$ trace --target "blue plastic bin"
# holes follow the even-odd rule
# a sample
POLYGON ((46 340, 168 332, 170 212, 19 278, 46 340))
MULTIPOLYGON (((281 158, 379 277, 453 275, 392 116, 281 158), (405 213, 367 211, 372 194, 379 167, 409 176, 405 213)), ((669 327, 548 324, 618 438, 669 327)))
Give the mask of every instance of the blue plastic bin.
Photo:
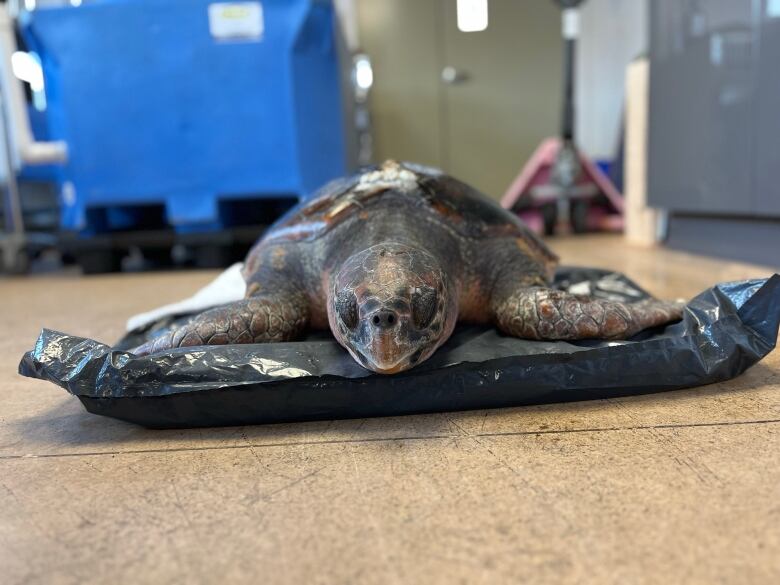
POLYGON ((91 0, 79 6, 44 7, 25 14, 21 22, 22 35, 30 49, 39 54, 44 70, 47 100, 46 121, 50 138, 66 140, 70 154, 61 179, 62 228, 86 234, 147 227, 151 217, 184 232, 217 229, 245 220, 257 209, 277 210, 305 196, 326 181, 345 172, 345 149, 336 19, 331 2, 310 0, 271 0, 225 3, 197 0, 91 0), (262 201, 278 202, 264 208, 262 201))

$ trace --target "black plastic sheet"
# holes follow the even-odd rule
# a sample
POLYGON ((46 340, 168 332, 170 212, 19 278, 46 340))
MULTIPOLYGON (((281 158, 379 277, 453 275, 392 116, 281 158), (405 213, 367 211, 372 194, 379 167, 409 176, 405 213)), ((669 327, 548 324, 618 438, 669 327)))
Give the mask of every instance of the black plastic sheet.
MULTIPOLYGON (((682 322, 641 333, 627 341, 538 342, 505 337, 492 328, 459 325, 450 340, 427 361, 410 371, 388 376, 374 374, 360 367, 327 333, 316 333, 302 341, 288 343, 182 348, 139 358, 125 351, 164 328, 188 318, 166 319, 127 336, 113 347, 88 339, 43 329, 34 349, 24 355, 18 370, 23 375, 53 382, 79 398, 88 411, 156 428, 212 426, 363 417, 488 408, 595 399, 657 392, 696 386, 734 378, 768 354, 775 347, 780 319, 780 274, 770 278, 720 284, 701 293, 687 304, 682 322)), ((622 275, 593 269, 563 268, 557 273, 556 286, 566 291, 632 302, 648 297, 647 293, 622 275)))

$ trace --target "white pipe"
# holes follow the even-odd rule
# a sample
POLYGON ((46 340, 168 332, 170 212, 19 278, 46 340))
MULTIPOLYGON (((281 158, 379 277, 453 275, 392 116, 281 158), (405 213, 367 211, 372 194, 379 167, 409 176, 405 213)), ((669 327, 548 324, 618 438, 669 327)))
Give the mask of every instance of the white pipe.
POLYGON ((67 158, 67 144, 63 141, 55 141, 49 142, 35 141, 31 129, 22 82, 14 76, 11 64, 11 56, 17 49, 14 31, 14 19, 9 15, 7 5, 2 5, 0 9, 0 84, 2 84, 2 94, 6 100, 7 121, 10 127, 9 132, 13 143, 14 159, 17 168, 23 164, 29 164, 34 165, 65 162, 67 158))

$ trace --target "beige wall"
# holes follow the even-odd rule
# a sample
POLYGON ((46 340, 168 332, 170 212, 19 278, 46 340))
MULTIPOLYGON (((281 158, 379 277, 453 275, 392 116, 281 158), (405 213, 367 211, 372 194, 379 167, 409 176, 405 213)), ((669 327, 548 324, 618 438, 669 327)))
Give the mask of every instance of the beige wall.
POLYGON ((370 55, 374 72, 374 86, 372 90, 370 107, 374 129, 374 152, 377 161, 393 157, 434 165, 441 165, 440 138, 439 85, 440 57, 437 53, 437 31, 441 22, 438 0, 358 0, 358 19, 362 49, 370 55))
POLYGON ((577 106, 578 110, 577 133, 580 146, 593 158, 611 158, 615 155, 625 103, 624 91, 627 65, 648 48, 648 9, 647 0, 587 0, 581 9, 581 35, 577 63, 577 106))
POLYGON ((351 51, 357 50, 360 44, 358 19, 357 18, 357 2, 360 0, 334 0, 334 4, 340 23, 346 46, 351 51))

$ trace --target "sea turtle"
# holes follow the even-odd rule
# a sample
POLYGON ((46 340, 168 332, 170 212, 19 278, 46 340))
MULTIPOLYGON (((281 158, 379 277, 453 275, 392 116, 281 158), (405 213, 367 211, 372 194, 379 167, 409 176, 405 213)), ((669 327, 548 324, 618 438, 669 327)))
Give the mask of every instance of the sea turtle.
POLYGON ((529 339, 566 340, 589 338, 625 339, 641 330, 681 318, 681 304, 651 300, 629 304, 574 295, 549 288, 557 257, 516 217, 473 188, 437 170, 413 164, 389 161, 347 179, 336 180, 283 216, 250 251, 242 271, 247 285, 245 299, 206 311, 179 329, 168 331, 133 350, 141 355, 177 347, 219 344, 294 341, 309 328, 330 328, 337 341, 364 367, 386 375, 407 370, 427 359, 450 336, 457 321, 493 324, 505 334, 529 339))

